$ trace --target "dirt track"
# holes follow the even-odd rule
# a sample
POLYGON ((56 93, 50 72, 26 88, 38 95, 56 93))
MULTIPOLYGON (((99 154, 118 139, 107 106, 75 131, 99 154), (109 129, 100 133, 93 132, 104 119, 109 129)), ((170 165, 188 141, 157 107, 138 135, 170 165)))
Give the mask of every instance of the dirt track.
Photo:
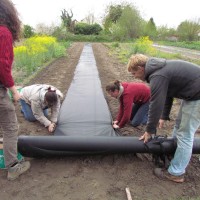
MULTIPOLYGON (((0 169, 0 195, 2 200, 22 200, 20 199, 33 200, 39 199, 58 200, 64 199, 71 200, 122 200, 127 199, 125 191, 126 186, 130 188, 131 194, 133 199, 180 199, 181 197, 187 199, 200 196, 200 164, 196 156, 193 157, 187 171, 186 178, 186 182, 182 184, 176 184, 171 182, 158 180, 152 173, 154 165, 151 160, 149 155, 135 155, 129 154, 127 155, 113 155, 91 156, 72 157, 48 159, 34 159, 28 158, 32 163, 31 169, 27 174, 22 176, 14 182, 8 182, 6 178, 6 171, 0 169)), ((68 56, 59 59, 50 64, 47 68, 40 72, 29 84, 38 83, 48 83, 53 85, 60 89, 65 95, 73 78, 73 73, 78 62, 84 43, 74 43, 68 51, 68 56)), ((133 81, 133 78, 127 73, 126 66, 122 64, 114 57, 110 56, 108 50, 103 44, 93 44, 93 49, 100 77, 104 91, 107 83, 117 79, 124 81, 133 81)), ((48 135, 47 131, 43 126, 38 123, 32 123, 25 121, 20 112, 19 106, 16 107, 20 130, 19 134, 24 135, 48 135)), ((137 129, 128 125, 121 130, 122 135, 133 135, 138 136, 143 133, 143 128, 137 129)), ((161 134, 169 134, 172 129, 178 106, 178 101, 173 109, 171 122, 162 130, 161 134)), ((118 107, 118 102, 104 94, 109 106, 112 116, 116 115, 118 107)))

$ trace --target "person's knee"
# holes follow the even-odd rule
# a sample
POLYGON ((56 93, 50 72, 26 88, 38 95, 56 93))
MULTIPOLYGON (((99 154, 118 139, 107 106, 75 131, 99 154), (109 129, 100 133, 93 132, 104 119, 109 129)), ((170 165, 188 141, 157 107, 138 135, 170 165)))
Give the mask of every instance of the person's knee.
POLYGON ((28 116, 24 115, 25 119, 30 122, 35 122, 37 120, 31 116, 28 116))
POLYGON ((34 122, 38 120, 31 118, 26 119, 30 122, 34 122))
POLYGON ((133 127, 136 127, 140 125, 141 124, 137 121, 132 121, 131 124, 133 127))

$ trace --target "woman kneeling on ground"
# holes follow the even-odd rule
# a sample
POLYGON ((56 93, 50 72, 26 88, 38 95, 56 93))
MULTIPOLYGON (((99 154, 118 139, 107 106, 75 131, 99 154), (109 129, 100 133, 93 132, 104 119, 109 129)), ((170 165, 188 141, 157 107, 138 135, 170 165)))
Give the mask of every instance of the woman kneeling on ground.
POLYGON ((58 89, 53 86, 44 84, 37 84, 33 85, 27 86, 21 89, 21 97, 20 101, 21 107, 21 111, 23 114, 26 120, 33 122, 37 120, 46 127, 47 127, 49 132, 53 132, 55 129, 57 121, 59 110, 60 110, 61 100, 63 98, 63 94, 58 89), (52 109, 51 110, 51 116, 49 120, 48 118, 48 108, 52 109))
POLYGON ((119 100, 120 104, 120 107, 116 119, 113 123, 113 128, 117 129, 120 128, 124 127, 126 123, 131 122, 132 126, 136 127, 140 125, 145 125, 147 122, 149 106, 150 93, 150 89, 146 84, 142 83, 133 82, 129 83, 125 82, 120 83, 120 81, 116 80, 116 81, 106 86, 106 90, 110 96, 115 98, 119 100))

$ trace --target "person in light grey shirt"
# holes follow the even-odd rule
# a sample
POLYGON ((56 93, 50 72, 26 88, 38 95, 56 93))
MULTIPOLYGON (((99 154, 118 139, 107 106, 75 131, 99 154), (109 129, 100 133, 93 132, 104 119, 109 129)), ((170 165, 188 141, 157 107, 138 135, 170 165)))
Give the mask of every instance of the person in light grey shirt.
POLYGON ((21 95, 20 103, 21 105, 21 110, 26 120, 33 122, 37 120, 46 127, 47 127, 49 132, 53 132, 55 129, 59 112, 61 103, 61 99, 63 98, 63 95, 60 90, 59 90, 55 87, 51 85, 41 84, 37 84, 33 85, 27 86, 23 88, 22 89, 20 93, 21 95), (50 119, 48 116, 48 109, 51 109, 51 114, 50 119))

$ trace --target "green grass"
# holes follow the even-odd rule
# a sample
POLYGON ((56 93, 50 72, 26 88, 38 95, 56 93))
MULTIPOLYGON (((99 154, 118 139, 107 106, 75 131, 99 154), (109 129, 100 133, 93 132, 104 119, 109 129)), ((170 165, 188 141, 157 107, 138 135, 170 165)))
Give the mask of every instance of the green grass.
POLYGON ((161 45, 172 46, 185 48, 190 49, 196 50, 200 50, 200 41, 195 41, 187 42, 189 41, 178 42, 162 41, 157 41, 159 42, 155 42, 161 45))
POLYGON ((13 68, 13 74, 15 81, 16 85, 22 85, 28 80, 40 71, 41 69, 49 64, 54 60, 58 58, 66 55, 66 50, 70 45, 71 44, 69 41, 65 42, 58 42, 57 43, 56 38, 47 36, 39 36, 41 37, 36 36, 38 37, 33 37, 23 41, 17 45, 14 49, 14 56, 15 56, 13 68))
POLYGON ((195 63, 195 64, 200 65, 200 60, 194 60, 184 57, 186 56, 181 56, 181 54, 177 53, 168 53, 160 51, 161 50, 151 49, 149 52, 149 46, 147 45, 148 46, 143 45, 141 48, 137 46, 135 46, 135 42, 131 43, 118 43, 114 42, 112 43, 103 43, 110 49, 110 53, 116 55, 122 63, 127 64, 129 59, 131 55, 137 53, 141 53, 147 55, 151 57, 155 57, 169 59, 179 59, 195 63))

